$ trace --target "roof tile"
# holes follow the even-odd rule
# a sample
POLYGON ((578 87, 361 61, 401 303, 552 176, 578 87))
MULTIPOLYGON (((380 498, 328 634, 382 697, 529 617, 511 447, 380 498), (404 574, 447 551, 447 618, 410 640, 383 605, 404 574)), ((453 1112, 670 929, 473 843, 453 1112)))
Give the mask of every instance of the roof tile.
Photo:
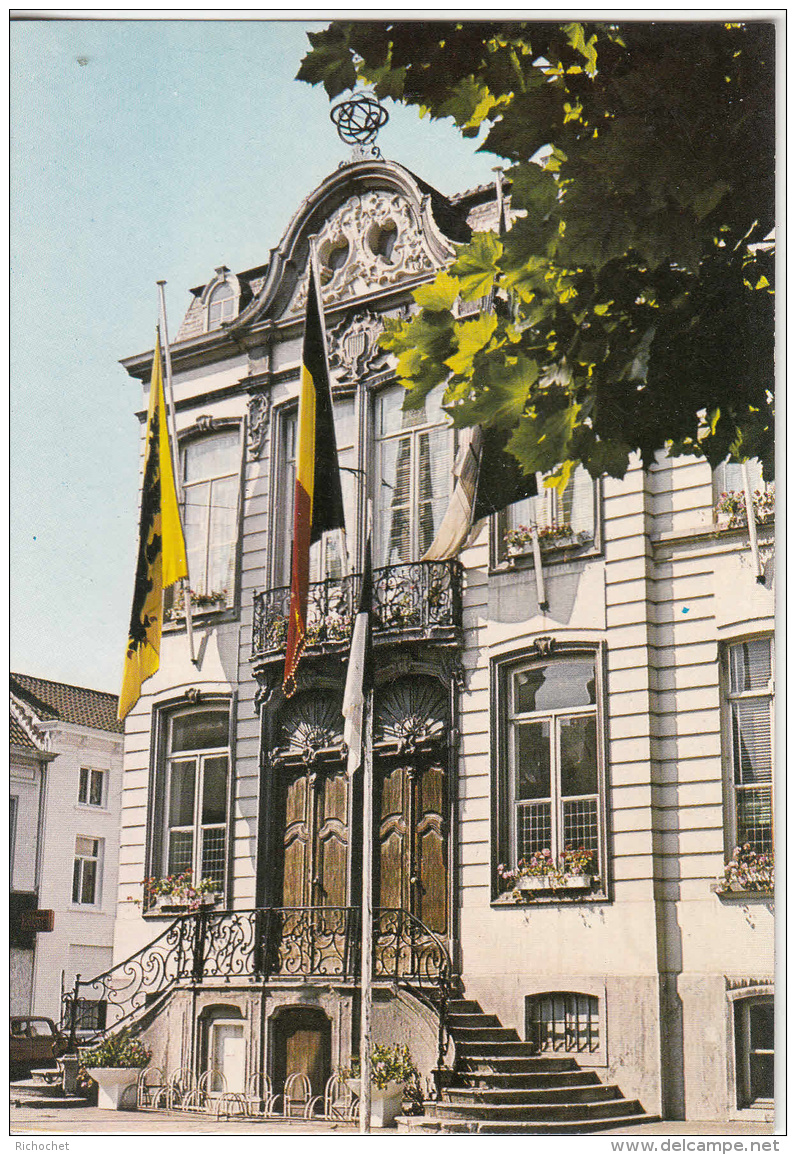
POLYGON ((125 725, 117 720, 118 697, 111 693, 79 687, 13 672, 10 676, 11 691, 27 702, 41 719, 58 719, 65 722, 122 734, 125 725))

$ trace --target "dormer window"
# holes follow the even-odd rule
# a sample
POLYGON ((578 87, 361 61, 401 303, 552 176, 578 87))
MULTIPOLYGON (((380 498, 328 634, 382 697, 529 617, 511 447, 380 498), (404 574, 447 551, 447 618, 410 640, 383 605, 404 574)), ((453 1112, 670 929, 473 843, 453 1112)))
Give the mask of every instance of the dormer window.
POLYGON ((240 298, 240 286, 237 278, 232 274, 226 266, 222 266, 216 269, 216 276, 206 287, 204 295, 205 317, 205 325, 206 331, 218 329, 224 324, 231 322, 238 315, 240 298))

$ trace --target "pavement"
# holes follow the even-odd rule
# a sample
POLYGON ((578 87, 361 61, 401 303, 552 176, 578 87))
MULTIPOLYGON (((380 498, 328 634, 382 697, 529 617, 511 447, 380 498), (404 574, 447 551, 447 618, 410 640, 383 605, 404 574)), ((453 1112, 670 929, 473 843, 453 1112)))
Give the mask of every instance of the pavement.
MULTIPOLYGON (((10 1107, 10 1131, 11 1135, 70 1134, 110 1134, 241 1135, 257 1136, 267 1134, 298 1135, 357 1135, 359 1130, 356 1123, 322 1121, 241 1119, 234 1117, 220 1120, 199 1114, 162 1110, 110 1111, 92 1107, 65 1109, 10 1107)), ((774 1135, 774 1123, 738 1122, 698 1122, 662 1121, 655 1123, 629 1125, 592 1133, 597 1137, 611 1137, 621 1135, 641 1135, 653 1137, 666 1135, 707 1136, 774 1135)))

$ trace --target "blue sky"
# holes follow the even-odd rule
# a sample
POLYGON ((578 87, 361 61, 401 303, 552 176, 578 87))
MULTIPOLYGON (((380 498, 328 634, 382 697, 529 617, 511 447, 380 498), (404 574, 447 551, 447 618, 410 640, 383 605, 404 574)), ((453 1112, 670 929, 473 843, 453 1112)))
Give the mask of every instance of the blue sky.
MULTIPOLYGON (((136 547, 139 387, 118 364, 119 359, 152 347, 157 316, 157 280, 165 279, 170 334, 175 334, 189 301, 189 288, 205 281, 222 262, 236 271, 262 264, 303 198, 350 153, 331 125, 325 91, 293 80, 308 45, 305 32, 326 22, 223 20, 42 20, 11 23, 11 663, 13 670, 118 692, 129 613, 136 547)), ((384 156, 401 163, 447 194, 491 180, 494 159, 463 140, 450 122, 430 122, 388 102, 391 120, 378 139, 384 156)))

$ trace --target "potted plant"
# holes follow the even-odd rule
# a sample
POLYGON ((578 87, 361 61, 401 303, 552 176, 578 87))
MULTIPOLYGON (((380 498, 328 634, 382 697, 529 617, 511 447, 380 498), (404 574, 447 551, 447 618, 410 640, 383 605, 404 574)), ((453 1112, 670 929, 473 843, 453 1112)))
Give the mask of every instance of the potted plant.
POLYGON ((148 878, 144 880, 145 909, 150 910, 155 909, 167 914, 195 911, 204 905, 212 905, 216 900, 216 883, 209 879, 202 879, 194 884, 191 870, 189 869, 179 875, 171 875, 160 878, 148 878))
POLYGON ((515 901, 521 901, 538 892, 574 889, 587 890, 591 888, 593 880, 594 862, 593 852, 582 847, 576 848, 566 847, 556 863, 549 849, 535 851, 528 859, 520 859, 516 868, 510 868, 501 863, 498 867, 498 874, 503 890, 510 891, 515 901))
POLYGON ((730 862, 725 865, 723 877, 719 879, 715 887, 718 893, 774 892, 774 852, 757 852, 747 843, 734 849, 730 862))
POLYGON ((107 1039, 96 1047, 80 1051, 81 1074, 90 1077, 98 1086, 98 1108, 120 1110, 124 1095, 128 1088, 136 1085, 138 1075, 133 1073, 148 1066, 151 1056, 151 1050, 143 1045, 139 1040, 131 1038, 129 1031, 123 1030, 107 1039))
MULTIPOLYGON (((540 546, 543 550, 555 547, 569 547, 580 546, 591 540, 591 535, 586 531, 573 531, 572 526, 567 523, 559 525, 543 525, 537 526, 537 535, 540 546)), ((533 528, 529 525, 522 525, 509 530, 503 535, 509 557, 529 552, 533 537, 533 528)))
MULTIPOLYGON (((714 519, 718 529, 739 528, 747 524, 745 493, 737 491, 728 491, 721 493, 714 507, 714 519)), ((755 491, 752 498, 755 520, 759 524, 765 524, 773 519, 775 510, 775 488, 771 486, 764 491, 755 491)))
MULTIPOLYGON (((419 1074, 407 1046, 398 1044, 391 1046, 377 1044, 372 1047, 371 1060, 371 1114, 370 1125, 376 1129, 391 1126, 401 1109, 405 1092, 412 1094, 415 1088, 419 1087, 419 1074)), ((342 1072, 346 1084, 353 1093, 359 1096, 361 1089, 361 1065, 359 1056, 354 1056, 349 1067, 342 1072)))

